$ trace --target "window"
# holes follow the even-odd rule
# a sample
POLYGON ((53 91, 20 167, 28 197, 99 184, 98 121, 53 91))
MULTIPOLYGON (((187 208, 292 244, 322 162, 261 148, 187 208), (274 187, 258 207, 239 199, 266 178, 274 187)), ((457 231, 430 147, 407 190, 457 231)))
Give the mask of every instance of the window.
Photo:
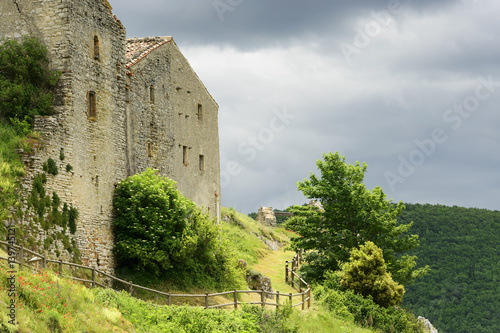
POLYGON ((199 122, 203 121, 203 109, 202 104, 198 104, 198 114, 197 112, 198 121, 201 121, 199 122))
POLYGON ((94 59, 96 60, 100 60, 100 44, 99 39, 97 35, 95 35, 94 38, 94 59))
POLYGON ((147 153, 148 157, 151 157, 149 158, 153 157, 153 146, 152 142, 148 142, 147 145, 147 153))
POLYGON ((189 150, 188 146, 183 146, 183 164, 184 166, 188 166, 189 161, 188 160, 188 150, 189 150))
POLYGON ((151 85, 149 90, 150 96, 150 103, 153 104, 155 103, 154 86, 155 85, 151 85))
POLYGON ((91 118, 96 118, 97 116, 96 94, 96 93, 91 91, 91 92, 88 93, 88 117, 91 118))
POLYGON ((202 172, 204 172, 205 168, 205 162, 204 155, 199 155, 199 170, 202 172))

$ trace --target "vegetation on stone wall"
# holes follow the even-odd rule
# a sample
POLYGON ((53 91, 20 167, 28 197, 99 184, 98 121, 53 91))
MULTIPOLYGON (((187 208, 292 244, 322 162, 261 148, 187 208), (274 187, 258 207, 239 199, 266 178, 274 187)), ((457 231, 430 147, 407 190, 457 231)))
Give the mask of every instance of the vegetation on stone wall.
MULTIPOLYGON (((71 240, 67 232, 68 230, 71 234, 75 234, 77 229, 76 221, 79 214, 77 208, 62 201, 56 192, 47 193, 45 186, 47 182, 47 175, 43 173, 35 175, 31 192, 27 199, 27 209, 23 211, 22 219, 29 221, 29 229, 27 225, 20 225, 20 233, 25 237, 21 237, 20 241, 25 241, 29 246, 36 247, 42 245, 40 241, 35 238, 37 228, 41 228, 45 234, 45 238, 43 242, 43 249, 48 250, 54 244, 58 257, 60 254, 57 241, 58 239, 65 249, 77 259, 80 253, 75 241, 71 240)), ((53 167, 57 170, 57 165, 53 167)))
POLYGON ((5 119, 8 120, 20 130, 25 131, 26 125, 31 124, 35 116, 40 115, 49 115, 53 113, 54 90, 60 76, 60 72, 51 71, 49 67, 49 59, 47 49, 36 38, 30 37, 24 37, 21 42, 14 40, 4 40, 0 48, 0 116, 5 119))
POLYGON ((120 182, 115 191, 114 203, 115 215, 113 226, 115 245, 114 249, 118 266, 118 271, 126 269, 167 279, 179 285, 190 286, 200 286, 224 289, 239 287, 242 273, 237 267, 237 260, 219 234, 219 229, 214 221, 191 201, 186 198, 177 190, 175 182, 159 175, 157 171, 149 169, 144 172, 128 178, 120 182))

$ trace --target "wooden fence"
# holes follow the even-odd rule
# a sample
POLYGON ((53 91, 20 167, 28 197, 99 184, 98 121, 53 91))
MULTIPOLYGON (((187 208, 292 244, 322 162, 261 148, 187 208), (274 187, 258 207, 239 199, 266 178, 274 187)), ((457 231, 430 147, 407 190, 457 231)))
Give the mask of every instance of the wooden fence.
MULTIPOLYGON (((236 290, 211 294, 207 293, 203 294, 176 294, 168 293, 148 288, 135 284, 131 281, 127 281, 123 280, 92 267, 66 262, 59 260, 52 260, 38 253, 17 245, 12 245, 4 241, 0 241, 0 245, 5 245, 8 250, 14 249, 16 254, 15 256, 16 260, 12 261, 7 258, 0 256, 0 260, 5 260, 19 264, 19 271, 25 267, 35 269, 47 269, 49 264, 54 264, 58 268, 53 270, 58 272, 60 276, 63 276, 63 266, 75 267, 89 271, 90 279, 84 279, 71 276, 64 276, 83 283, 88 283, 92 287, 98 286, 104 288, 111 288, 109 283, 100 283, 104 280, 121 282, 132 296, 135 290, 142 290, 154 293, 157 296, 162 296, 167 297, 169 306, 172 305, 172 298, 204 298, 205 303, 204 308, 208 309, 213 308, 219 308, 227 306, 233 306, 236 310, 240 304, 244 303, 253 305, 270 306, 274 306, 277 308, 281 305, 280 301, 288 302, 293 307, 301 307, 304 311, 306 303, 310 308, 311 294, 311 287, 305 283, 292 269, 292 286, 295 275, 300 279, 300 286, 299 293, 293 294, 292 293, 286 294, 278 292, 269 292, 261 290, 236 290), (256 293, 260 294, 260 302, 239 302, 237 298, 237 294, 249 294, 256 293), (209 305, 209 300, 211 297, 228 295, 232 295, 233 302, 223 304, 209 305), (25 253, 34 256, 31 260, 25 261, 25 253), (275 302, 269 302, 265 300, 269 297, 275 297, 275 302), (293 304, 294 299, 298 297, 300 301, 293 304), (302 290, 302 284, 307 285, 307 289, 302 290), (98 275, 102 276, 102 279, 98 280, 98 275)), ((287 282, 288 280, 288 261, 287 263, 287 282)))

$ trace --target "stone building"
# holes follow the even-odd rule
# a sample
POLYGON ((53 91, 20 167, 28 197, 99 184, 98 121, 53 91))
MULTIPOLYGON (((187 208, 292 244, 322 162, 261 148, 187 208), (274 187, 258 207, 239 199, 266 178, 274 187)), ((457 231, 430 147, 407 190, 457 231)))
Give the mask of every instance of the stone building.
MULTIPOLYGON (((112 272, 114 263, 112 252, 113 242, 111 229, 113 189, 120 180, 150 167, 175 180, 181 192, 214 215, 218 215, 220 199, 220 180, 218 118, 218 106, 171 37, 139 38, 127 40, 125 27, 112 13, 110 4, 105 0, 1 0, 0 5, 0 37, 17 38, 26 35, 35 36, 49 49, 51 68, 62 73, 58 88, 54 115, 36 119, 35 129, 44 133, 44 148, 25 158, 27 172, 23 186, 28 191, 34 177, 41 172, 44 162, 51 158, 56 161, 60 171, 57 176, 48 176, 46 187, 49 193, 56 192, 62 200, 78 208, 79 214, 77 231, 72 237, 80 249, 82 262, 112 272), (64 171, 69 164, 72 171, 64 171)), ((46 233, 40 232, 42 239, 46 233)))

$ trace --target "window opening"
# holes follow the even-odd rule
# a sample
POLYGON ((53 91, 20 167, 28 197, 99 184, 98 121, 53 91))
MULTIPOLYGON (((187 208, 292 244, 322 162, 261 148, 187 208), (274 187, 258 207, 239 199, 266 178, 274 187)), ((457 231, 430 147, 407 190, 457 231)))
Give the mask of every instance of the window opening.
POLYGON ((205 160, 204 155, 199 155, 199 170, 202 172, 204 172, 205 168, 205 160))
POLYGON ((96 60, 100 60, 100 44, 98 36, 96 36, 98 35, 94 36, 94 59, 96 60))
POLYGON ((153 146, 152 142, 148 142, 147 145, 147 153, 148 157, 151 157, 149 158, 153 157, 153 146))
POLYGON ((91 118, 96 118, 97 116, 96 96, 96 93, 91 91, 91 92, 88 93, 88 116, 91 118))
POLYGON ((203 121, 203 108, 202 104, 198 104, 198 114, 197 112, 198 121, 203 121))
POLYGON ((154 86, 152 85, 151 85, 149 90, 150 94, 150 103, 153 104, 155 103, 154 86))
POLYGON ((188 148, 189 150, 188 146, 183 146, 183 165, 186 166, 187 166, 189 161, 188 160, 188 148))

